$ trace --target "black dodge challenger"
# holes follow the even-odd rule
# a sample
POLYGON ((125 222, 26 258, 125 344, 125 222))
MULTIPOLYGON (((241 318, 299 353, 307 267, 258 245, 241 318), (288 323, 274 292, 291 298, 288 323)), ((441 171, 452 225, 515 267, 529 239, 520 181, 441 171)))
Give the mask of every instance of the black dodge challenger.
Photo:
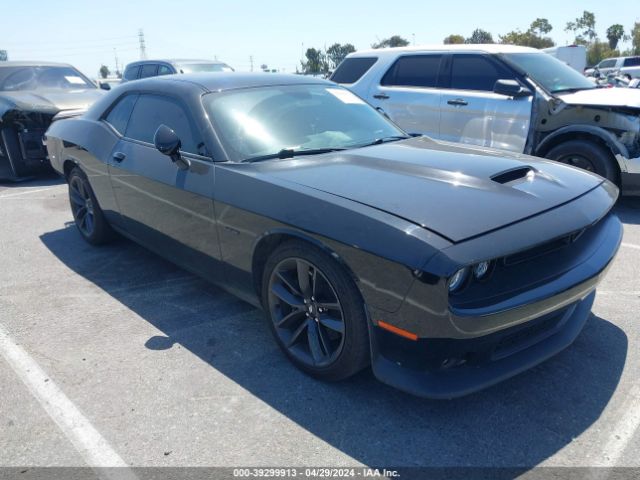
POLYGON ((589 316, 597 285, 618 251, 623 227, 611 210, 619 192, 615 186, 597 175, 564 165, 527 156, 441 142, 406 134, 354 94, 327 81, 298 76, 225 73, 148 79, 129 83, 103 97, 80 117, 54 122, 45 135, 52 166, 67 178, 71 208, 79 233, 92 245, 108 241, 116 231, 264 309, 277 343, 294 364, 311 375, 328 380, 344 379, 370 364, 378 379, 413 394, 436 398, 458 397, 495 383, 535 365, 573 343, 589 316))

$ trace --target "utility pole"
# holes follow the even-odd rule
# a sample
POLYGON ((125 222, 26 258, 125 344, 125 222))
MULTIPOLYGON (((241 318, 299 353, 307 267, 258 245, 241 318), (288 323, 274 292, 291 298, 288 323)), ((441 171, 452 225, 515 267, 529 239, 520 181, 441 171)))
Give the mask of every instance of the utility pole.
POLYGON ((114 47, 115 66, 115 72, 116 76, 119 76, 120 71, 119 70, 119 63, 116 48, 114 47))
POLYGON ((143 29, 140 29, 138 35, 139 39, 140 59, 145 61, 146 57, 147 59, 145 42, 143 29))
POLYGON ((253 57, 251 54, 250 59, 250 71, 253 72, 254 70, 254 64, 253 57))

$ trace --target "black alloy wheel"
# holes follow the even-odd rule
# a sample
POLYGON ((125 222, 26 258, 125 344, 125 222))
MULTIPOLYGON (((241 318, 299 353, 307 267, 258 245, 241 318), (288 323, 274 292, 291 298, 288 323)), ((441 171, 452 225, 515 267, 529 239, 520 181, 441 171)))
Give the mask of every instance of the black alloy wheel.
POLYGON ((91 237, 95 229, 95 217, 93 200, 85 180, 80 175, 75 175, 70 179, 69 186, 69 194, 72 211, 76 225, 84 237, 91 237))
POLYGON ((304 259, 296 258, 289 258, 280 262, 273 271, 269 287, 269 307, 276 331, 291 354, 302 362, 313 367, 322 367, 331 364, 341 352, 344 344, 345 323, 342 308, 336 292, 323 273, 314 265, 304 259))
POLYGON ((76 167, 69 173, 68 180, 69 200, 75 224, 84 240, 93 245, 99 245, 109 242, 113 237, 113 231, 107 222, 88 181, 83 171, 80 168, 76 167))
POLYGON ((308 374, 327 380, 338 380, 353 375, 369 363, 369 343, 367 319, 361 295, 351 278, 337 261, 316 247, 299 241, 290 241, 280 246, 269 258, 264 270, 262 295, 263 303, 270 319, 270 326, 279 345, 293 363, 308 374))

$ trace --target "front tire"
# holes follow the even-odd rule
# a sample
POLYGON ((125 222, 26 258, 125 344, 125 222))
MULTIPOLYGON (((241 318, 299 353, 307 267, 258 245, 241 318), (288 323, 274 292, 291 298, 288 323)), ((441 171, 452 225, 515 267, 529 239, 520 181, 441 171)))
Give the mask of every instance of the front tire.
POLYGON ((113 231, 107 222, 88 181, 85 174, 78 167, 74 167, 68 177, 68 183, 70 204, 75 223, 83 239, 93 245, 99 245, 109 242, 113 237, 113 231))
POLYGON ((546 158, 570 165, 578 167, 597 174, 615 183, 618 181, 618 172, 611 154, 607 149, 593 142, 581 140, 571 140, 560 144, 550 150, 546 156, 546 158))
POLYGON ((333 381, 340 380, 353 375, 368 365, 370 359, 367 318, 363 301, 355 284, 342 266, 334 259, 316 247, 301 241, 289 241, 277 248, 267 260, 262 281, 262 301, 269 320, 269 325, 278 344, 287 356, 298 368, 319 379, 333 381))

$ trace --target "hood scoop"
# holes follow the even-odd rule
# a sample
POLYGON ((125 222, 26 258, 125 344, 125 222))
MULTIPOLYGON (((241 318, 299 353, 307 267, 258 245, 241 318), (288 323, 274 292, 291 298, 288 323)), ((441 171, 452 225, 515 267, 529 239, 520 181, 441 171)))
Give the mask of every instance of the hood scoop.
POLYGON ((506 170, 490 177, 493 181, 502 184, 507 184, 518 180, 527 179, 532 179, 535 174, 535 170, 530 166, 524 166, 506 170))

